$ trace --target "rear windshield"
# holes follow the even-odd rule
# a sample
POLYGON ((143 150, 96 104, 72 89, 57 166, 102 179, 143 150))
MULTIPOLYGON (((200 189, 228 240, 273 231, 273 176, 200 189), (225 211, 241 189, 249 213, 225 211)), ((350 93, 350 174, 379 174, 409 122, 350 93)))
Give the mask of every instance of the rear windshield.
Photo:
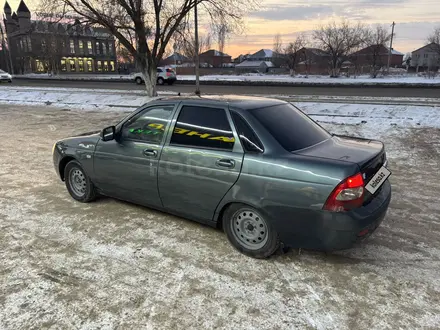
POLYGON ((331 135, 320 126, 302 112, 290 104, 284 104, 280 105, 252 110, 250 113, 267 129, 283 148, 290 152, 295 151, 309 147, 321 142, 331 137, 331 135))

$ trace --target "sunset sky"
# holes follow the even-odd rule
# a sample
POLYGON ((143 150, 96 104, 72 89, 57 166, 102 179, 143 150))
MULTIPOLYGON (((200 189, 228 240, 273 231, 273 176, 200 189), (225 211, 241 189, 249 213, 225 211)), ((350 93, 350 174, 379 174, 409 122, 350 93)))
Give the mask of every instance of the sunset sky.
MULTIPOLYGON (((231 36, 226 47, 226 52, 233 56, 243 53, 252 53, 262 48, 272 48, 274 35, 280 32, 284 43, 288 43, 297 32, 310 32, 320 24, 330 21, 345 19, 361 22, 367 24, 382 24, 390 28, 391 22, 396 21, 394 49, 406 53, 424 45, 428 36, 435 26, 440 26, 440 0, 309 0, 260 0, 261 6, 255 11, 249 13, 245 20, 246 25, 244 34, 231 36)), ((19 0, 10 0, 9 2, 13 10, 17 8, 19 0)), ((27 3, 32 11, 35 7, 36 1, 28 0, 27 3)), ((216 48, 215 43, 211 47, 216 48)))

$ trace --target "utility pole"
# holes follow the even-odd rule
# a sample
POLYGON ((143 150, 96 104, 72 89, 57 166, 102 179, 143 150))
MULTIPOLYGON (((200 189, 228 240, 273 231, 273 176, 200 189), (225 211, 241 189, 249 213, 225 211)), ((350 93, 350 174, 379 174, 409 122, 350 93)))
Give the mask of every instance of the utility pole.
POLYGON ((389 73, 391 59, 392 51, 393 41, 394 35, 394 31, 395 23, 394 20, 391 26, 392 26, 392 31, 390 45, 388 59, 387 72, 389 73))
POLYGON ((194 11, 195 19, 194 18, 195 26, 195 49, 196 61, 195 65, 196 83, 196 88, 195 93, 196 95, 200 95, 200 72, 199 68, 200 64, 199 57, 199 46, 198 25, 198 20, 197 5, 197 1, 199 0, 196 0, 195 3, 194 11))

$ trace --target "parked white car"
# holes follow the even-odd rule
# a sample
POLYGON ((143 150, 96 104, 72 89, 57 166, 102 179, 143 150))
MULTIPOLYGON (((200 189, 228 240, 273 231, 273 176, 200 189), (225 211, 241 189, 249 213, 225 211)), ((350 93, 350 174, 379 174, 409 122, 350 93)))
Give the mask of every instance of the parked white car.
POLYGON ((12 75, 11 75, 8 73, 0 69, 0 82, 6 81, 7 82, 11 83, 12 81, 12 75))
MULTIPOLYGON (((177 79, 175 71, 170 68, 158 67, 157 70, 157 84, 159 85, 163 85, 166 83, 171 86, 177 79)), ((134 81, 139 85, 144 83, 144 81, 142 73, 137 73, 135 74, 134 75, 134 81)))

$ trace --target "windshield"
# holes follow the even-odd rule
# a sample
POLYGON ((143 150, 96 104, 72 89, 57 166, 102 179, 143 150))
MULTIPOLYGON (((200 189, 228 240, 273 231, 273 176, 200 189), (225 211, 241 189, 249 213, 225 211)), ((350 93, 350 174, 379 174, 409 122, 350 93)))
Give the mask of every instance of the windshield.
POLYGON ((0 69, 0 73, 6 73, 6 72, 0 69))
POLYGON ((290 104, 283 104, 275 106, 251 110, 250 112, 269 132, 279 143, 283 148, 290 152, 295 151, 309 147, 328 139, 331 135, 301 111, 290 104))

